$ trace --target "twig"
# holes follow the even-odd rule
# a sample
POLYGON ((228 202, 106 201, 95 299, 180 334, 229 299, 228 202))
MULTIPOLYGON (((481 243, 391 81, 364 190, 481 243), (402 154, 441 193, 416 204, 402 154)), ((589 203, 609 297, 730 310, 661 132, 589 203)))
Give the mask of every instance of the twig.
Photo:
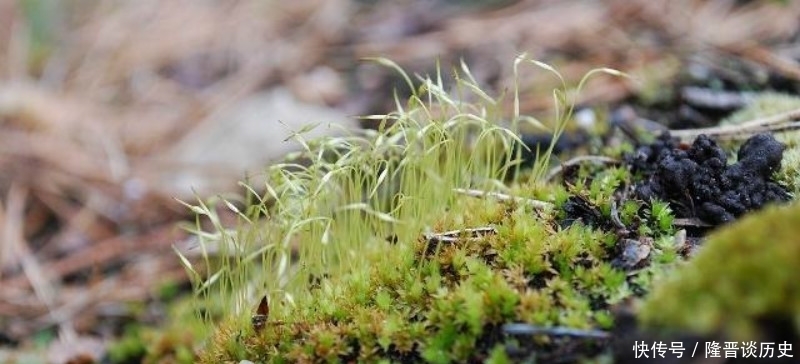
POLYGON ((470 228, 458 230, 453 230, 440 233, 429 233, 425 234, 426 240, 430 242, 446 242, 450 243, 458 241, 459 238, 467 234, 467 240, 472 240, 479 239, 487 235, 498 233, 493 226, 486 226, 488 227, 470 228))
POLYGON ((456 188, 452 190, 457 193, 458 193, 473 197, 484 198, 493 198, 500 201, 513 201, 520 203, 527 204, 537 209, 548 209, 553 207, 553 204, 548 202, 509 195, 501 193, 484 191, 472 189, 466 189, 456 188))
POLYGON ((691 227, 706 228, 715 226, 697 218, 677 218, 673 220, 673 226, 686 227, 691 227))
POLYGON ((586 338, 599 339, 607 339, 611 336, 608 332, 599 330, 586 330, 564 327, 542 327, 524 323, 514 323, 503 325, 503 330, 505 334, 520 336, 524 335, 531 336, 537 335, 560 336, 565 336, 586 338))
POLYGON ((611 209, 611 220, 614 225, 618 230, 618 232, 626 235, 629 233, 628 229, 622 221, 619 215, 619 211, 617 206, 617 202, 614 200, 612 200, 611 209))
POLYGON ((693 139, 702 134, 713 136, 717 136, 752 133, 781 130, 785 127, 790 125, 793 128, 800 128, 800 124, 796 125, 797 123, 796 119, 800 118, 800 108, 790 111, 756 119, 736 125, 727 125, 714 127, 680 130, 670 130, 670 135, 684 140, 693 139), (788 123, 787 126, 774 124, 788 123))
POLYGON ((800 121, 795 121, 793 122, 785 123, 776 125, 772 125, 746 130, 738 133, 722 134, 717 136, 717 139, 730 140, 741 140, 746 139, 756 134, 768 132, 773 133, 778 133, 787 132, 800 129, 800 121))
POLYGON ((544 180, 545 182, 552 180, 556 176, 562 172, 565 168, 573 166, 585 162, 590 162, 598 164, 617 164, 621 162, 616 159, 608 157, 600 156, 594 156, 590 155, 588 156, 581 156, 575 157, 555 167, 549 171, 544 180))

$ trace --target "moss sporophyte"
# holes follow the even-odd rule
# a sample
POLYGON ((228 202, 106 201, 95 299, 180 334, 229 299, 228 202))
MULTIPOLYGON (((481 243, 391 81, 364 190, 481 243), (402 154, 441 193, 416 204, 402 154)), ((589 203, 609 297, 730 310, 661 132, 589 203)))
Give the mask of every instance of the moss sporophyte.
MULTIPOLYGON (((235 229, 221 225, 211 204, 203 202, 192 208, 218 228, 214 234, 197 231, 203 244, 220 246, 219 256, 208 256, 202 270, 184 261, 196 285, 199 303, 223 302, 230 315, 214 324, 216 332, 200 358, 206 363, 249 361, 258 362, 488 362, 610 360, 616 334, 614 310, 655 290, 661 299, 649 300, 642 317, 645 323, 659 324, 660 303, 672 318, 693 313, 695 304, 709 309, 703 322, 711 323, 724 308, 700 300, 688 306, 665 298, 683 286, 691 296, 693 284, 661 283, 668 274, 691 280, 684 272, 698 269, 697 291, 704 290, 715 278, 693 265, 710 263, 711 258, 696 259, 687 265, 681 259, 703 237, 685 221, 698 218, 688 210, 673 195, 654 195, 644 200, 634 193, 643 182, 657 179, 659 158, 644 161, 621 154, 644 146, 633 146, 610 156, 616 167, 584 163, 563 171, 560 182, 550 179, 552 143, 529 170, 522 170, 513 150, 523 142, 517 137, 519 122, 543 123, 515 112, 509 125, 502 126, 501 102, 478 88, 465 64, 455 76, 455 90, 446 91, 440 76, 419 79, 418 86, 391 61, 379 61, 398 70, 415 92, 406 103, 397 101, 397 112, 369 118, 382 120, 381 129, 357 137, 304 141, 307 164, 289 162, 271 167, 268 180, 261 188, 248 186, 245 204, 224 203, 241 217, 235 229)), ((560 111, 551 128, 557 138, 572 118, 567 86, 553 94, 560 111)), ((770 312, 788 297, 767 295, 765 300, 751 303, 770 312)), ((745 332, 752 311, 744 311, 733 332, 745 332)), ((736 277, 720 265, 709 269, 717 276, 736 277)), ((527 63, 555 72, 547 65, 520 58, 514 68, 527 63)), ((734 230, 710 240, 725 240, 742 231, 734 230)), ((699 258, 713 253, 716 243, 698 253, 699 258)), ((765 258, 784 254, 783 248, 773 248, 765 258)), ((742 262, 743 272, 760 270, 742 262)), ((796 265, 786 256, 775 261, 796 265)), ((729 295, 741 291, 725 289, 719 292, 729 295)))

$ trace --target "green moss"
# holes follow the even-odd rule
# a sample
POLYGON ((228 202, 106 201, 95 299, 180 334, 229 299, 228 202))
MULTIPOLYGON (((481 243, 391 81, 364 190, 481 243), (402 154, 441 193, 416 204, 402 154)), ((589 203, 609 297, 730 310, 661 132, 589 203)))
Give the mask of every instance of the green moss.
MULTIPOLYGON (((127 325, 121 338, 109 345, 108 352, 109 363, 193 363, 197 361, 196 349, 201 345, 202 341, 208 338, 210 333, 207 326, 197 319, 196 312, 198 302, 189 296, 172 301, 167 309, 168 322, 164 325, 157 327, 136 323, 127 325)), ((204 307, 204 311, 219 311, 220 307, 204 307)))
POLYGON ((787 148, 784 152, 780 170, 776 174, 775 179, 785 186, 786 186, 788 190, 796 196, 800 190, 800 145, 798 145, 798 140, 800 137, 794 132, 787 144, 787 148))
MULTIPOLYGON (((265 221, 242 215, 242 226, 232 233, 219 226, 218 240, 254 247, 261 264, 236 259, 206 278, 185 261, 199 291, 212 290, 233 296, 231 320, 222 324, 201 359, 207 364, 245 359, 257 362, 422 362, 441 363, 509 360, 503 348, 513 345, 552 354, 573 343, 547 337, 517 338, 503 332, 503 324, 522 322, 546 327, 561 326, 576 329, 609 329, 614 325, 609 306, 646 289, 646 282, 633 285, 638 273, 624 271, 612 264, 617 254, 619 236, 611 228, 575 223, 563 228, 561 208, 575 193, 599 212, 606 221, 612 216, 613 198, 632 181, 627 169, 586 167, 575 186, 549 185, 542 179, 550 164, 547 152, 525 176, 516 171, 512 174, 527 182, 508 182, 515 162, 506 153, 518 142, 515 131, 498 126, 500 103, 469 82, 456 92, 444 92, 440 81, 426 80, 420 91, 395 113, 384 117, 387 127, 365 139, 321 141, 318 145, 344 147, 347 151, 334 161, 313 157, 325 154, 311 147, 305 154, 314 163, 291 170, 272 169, 265 196, 256 198, 265 221), (254 301, 245 293, 255 287, 259 301, 265 293, 271 300, 268 323, 257 332, 242 319, 248 313, 238 305, 254 301), (547 208, 536 209, 523 201, 498 201, 493 198, 476 198, 454 193, 455 189, 477 189, 546 201, 547 208), (482 102, 474 104, 451 99, 451 95, 474 91, 482 102), (486 234, 456 233, 437 240, 436 233, 482 227, 486 234), (291 245, 296 241, 296 261, 289 265, 291 245), (507 150, 497 154, 498 145, 507 150)), ((669 210, 653 210, 659 221, 653 221, 641 202, 625 204, 622 218, 633 226, 654 226, 646 231, 655 239, 672 229, 669 210)), ((562 132, 572 110, 566 88, 554 94, 564 120, 556 120, 555 136, 562 132)), ((217 226, 214 210, 201 203, 191 208, 217 226)), ((515 114, 513 122, 534 121, 515 114)))
POLYGON ((800 224, 800 203, 787 207, 773 207, 745 218, 713 234, 694 258, 666 281, 656 287, 643 304, 640 316, 644 324, 651 327, 690 331, 705 334, 722 333, 736 339, 757 339, 761 334, 760 320, 785 320, 792 323, 796 333, 800 331, 800 282, 797 278, 797 269, 800 265, 800 241, 797 237, 797 228, 800 224))
POLYGON ((796 96, 772 92, 758 93, 747 106, 721 121, 721 125, 732 124, 737 124, 753 120, 757 118, 762 117, 779 114, 800 108, 800 99, 796 96))
POLYGON ((464 236, 452 242, 428 242, 422 237, 413 245, 384 243, 371 245, 364 253, 370 263, 343 275, 328 277, 307 294, 296 296, 293 304, 277 304, 264 331, 256 334, 246 329, 237 329, 242 335, 227 334, 227 339, 218 339, 202 359, 206 363, 243 359, 271 362, 306 362, 404 360, 440 363, 462 362, 483 359, 503 363, 507 358, 501 349, 511 340, 502 334, 502 325, 511 322, 525 322, 543 326, 562 326, 583 329, 613 327, 613 320, 608 310, 609 302, 632 295, 625 272, 612 267, 610 262, 614 245, 607 233, 578 224, 566 229, 557 228, 552 217, 533 218, 529 209, 506 203, 491 203, 466 197, 457 201, 436 225, 443 230, 460 228, 466 222, 478 224, 493 221, 498 233, 475 239, 464 236), (231 349, 231 342, 236 342, 236 350, 231 349))
POLYGON ((141 334, 141 329, 137 326, 130 326, 125 329, 124 334, 120 340, 109 346, 108 353, 109 358, 112 363, 123 363, 140 361, 146 355, 146 345, 141 334))

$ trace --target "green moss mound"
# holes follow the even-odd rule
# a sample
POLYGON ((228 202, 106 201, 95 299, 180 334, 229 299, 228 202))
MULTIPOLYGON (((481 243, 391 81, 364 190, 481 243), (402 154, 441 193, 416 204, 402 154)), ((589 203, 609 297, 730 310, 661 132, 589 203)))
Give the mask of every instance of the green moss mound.
POLYGON ((438 239, 423 235, 413 244, 387 242, 374 245, 365 253, 370 264, 346 274, 315 280, 309 293, 295 297, 293 304, 274 302, 267 324, 257 332, 246 325, 231 325, 234 329, 222 330, 203 359, 207 363, 247 359, 256 362, 422 362, 439 363, 462 362, 505 362, 514 347, 526 360, 535 354, 539 361, 565 354, 588 358, 603 353, 606 343, 597 340, 557 338, 550 335, 514 337, 503 331, 503 324, 521 322, 545 328, 557 326, 580 330, 611 328, 613 321, 608 309, 612 303, 633 295, 625 272, 611 265, 617 238, 612 234, 577 224, 565 229, 558 227, 552 216, 542 216, 527 206, 465 198, 454 205, 451 212, 442 217, 435 230, 464 229, 461 233, 438 239), (493 227, 480 234, 470 233, 465 227, 493 227))
MULTIPOLYGON (((202 244, 219 247, 220 253, 198 268, 182 257, 200 299, 227 303, 226 324, 213 323, 216 333, 199 358, 205 363, 262 363, 399 362, 404 363, 600 362, 611 360, 617 340, 634 330, 621 320, 617 328, 611 311, 650 293, 654 282, 667 282, 645 302, 642 317, 647 326, 699 332, 731 331, 738 338, 757 331, 759 319, 788 319, 800 326, 799 283, 792 281, 800 250, 792 238, 800 211, 771 209, 759 219, 748 218, 716 235, 690 264, 681 260, 695 251, 698 235, 686 237, 695 222, 685 219, 679 225, 667 202, 631 199, 630 191, 640 177, 625 166, 612 167, 582 164, 562 173, 562 184, 547 182, 553 145, 537 159, 530 170, 518 168, 519 125, 520 120, 538 121, 515 114, 510 128, 503 127, 499 100, 492 99, 468 78, 459 78, 457 90, 474 92, 479 102, 469 103, 453 99, 438 80, 425 79, 408 103, 389 115, 379 116, 381 129, 361 135, 307 142, 299 154, 309 165, 289 161, 269 168, 264 191, 250 187, 242 205, 220 200, 239 217, 235 230, 224 227, 212 204, 186 205, 214 226, 214 233, 205 233, 199 221, 195 229, 202 244), (685 268, 675 280, 666 279, 678 265, 685 268)), ((563 106, 553 132, 556 141, 572 115, 565 89, 554 93, 556 104, 563 106)), ((633 148, 623 146, 607 153, 616 156, 633 148)), ((783 181, 795 177, 787 172, 783 181)))
MULTIPOLYGON (((268 169, 263 189, 250 186, 242 204, 220 199, 238 217, 236 229, 224 226, 213 203, 185 204, 199 216, 194 230, 202 246, 220 247, 216 257, 205 257, 204 266, 181 256, 200 300, 228 302, 230 323, 219 325, 201 360, 207 363, 248 361, 259 362, 502 362, 513 359, 546 361, 566 355, 577 360, 604 352, 606 335, 587 330, 608 329, 614 324, 608 309, 612 304, 646 289, 653 269, 674 259, 676 249, 658 242, 671 239, 670 213, 658 214, 659 224, 652 223, 649 209, 634 200, 621 205, 618 218, 647 243, 646 253, 627 266, 615 262, 620 256, 620 237, 610 224, 616 190, 631 184, 629 172, 621 168, 578 174, 580 186, 546 184, 554 143, 540 153, 529 171, 520 169, 522 142, 518 136, 521 121, 551 130, 555 141, 565 129, 575 108, 566 85, 553 93, 558 112, 550 127, 518 112, 504 116, 502 95, 496 100, 480 89, 465 64, 455 75, 453 92, 445 91, 441 76, 421 78, 419 88, 391 60, 376 61, 397 70, 413 91, 406 104, 398 99, 395 113, 367 117, 381 122, 378 130, 355 135, 306 142, 301 131, 295 137, 305 150, 268 169), (261 307, 254 318, 249 311, 266 295, 270 308, 261 307), (509 330, 504 324, 525 323, 509 330)), ((521 56, 514 65, 527 63, 563 78, 550 66, 521 56)), ((590 71, 575 88, 578 93, 591 74, 620 74, 606 68, 590 71)))
POLYGON ((686 331, 707 335, 721 334, 735 339, 752 340, 775 334, 764 331, 774 329, 769 323, 782 322, 793 328, 795 336, 800 332, 800 281, 798 274, 800 260, 800 203, 787 207, 772 207, 744 218, 712 235, 694 258, 661 285, 656 286, 644 303, 639 317, 646 326, 678 331, 686 331))

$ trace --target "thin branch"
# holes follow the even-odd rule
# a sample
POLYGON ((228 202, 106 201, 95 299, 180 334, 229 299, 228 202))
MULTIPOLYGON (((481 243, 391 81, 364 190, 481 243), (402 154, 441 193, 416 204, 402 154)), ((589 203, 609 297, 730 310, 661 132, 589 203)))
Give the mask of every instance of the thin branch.
POLYGON ((697 218, 677 218, 673 220, 673 226, 683 227, 706 228, 715 226, 704 221, 697 218))
POLYGON ((713 136, 720 136, 742 134, 750 134, 768 131, 783 131, 786 126, 792 129, 800 128, 800 124, 795 119, 800 118, 800 108, 766 117, 757 118, 750 121, 735 125, 727 125, 714 127, 679 130, 670 130, 670 135, 685 140, 693 139, 702 134, 713 136), (786 123, 788 125, 775 125, 786 123))
POLYGON ((729 140, 742 140, 747 139, 756 134, 769 132, 770 133, 778 133, 787 132, 800 129, 800 121, 794 121, 794 122, 772 125, 746 130, 738 133, 724 134, 718 135, 718 139, 729 140))
POLYGON ((537 326, 525 323, 514 323, 503 325, 503 330, 505 334, 519 336, 525 335, 528 336, 540 335, 555 336, 565 336, 596 339, 607 339, 611 337, 609 332, 598 330, 586 330, 564 327, 554 326, 556 327, 545 327, 537 326))
POLYGON ((628 229, 626 225, 622 222, 620 218, 616 200, 612 200, 611 209, 611 220, 614 225, 618 230, 618 232, 628 234, 628 229))
POLYGON ((456 188, 452 190, 457 193, 466 195, 471 197, 484 198, 493 198, 500 201, 515 201, 515 202, 529 205, 537 209, 548 209, 553 207, 553 204, 549 202, 508 195, 503 193, 483 191, 481 190, 456 188))
POLYGON ((425 239, 430 242, 446 242, 450 243, 458 241, 462 237, 466 236, 468 240, 472 240, 479 239, 488 235, 493 235, 497 233, 497 230, 492 226, 488 226, 486 227, 470 228, 458 230, 453 230, 440 233, 429 233, 425 234, 425 239))
POLYGON ((587 156, 581 156, 575 157, 551 169, 547 175, 544 180, 546 182, 552 180, 556 176, 561 173, 564 169, 570 167, 586 162, 591 162, 597 164, 617 164, 621 162, 616 159, 608 157, 600 156, 595 156, 589 155, 587 156))

